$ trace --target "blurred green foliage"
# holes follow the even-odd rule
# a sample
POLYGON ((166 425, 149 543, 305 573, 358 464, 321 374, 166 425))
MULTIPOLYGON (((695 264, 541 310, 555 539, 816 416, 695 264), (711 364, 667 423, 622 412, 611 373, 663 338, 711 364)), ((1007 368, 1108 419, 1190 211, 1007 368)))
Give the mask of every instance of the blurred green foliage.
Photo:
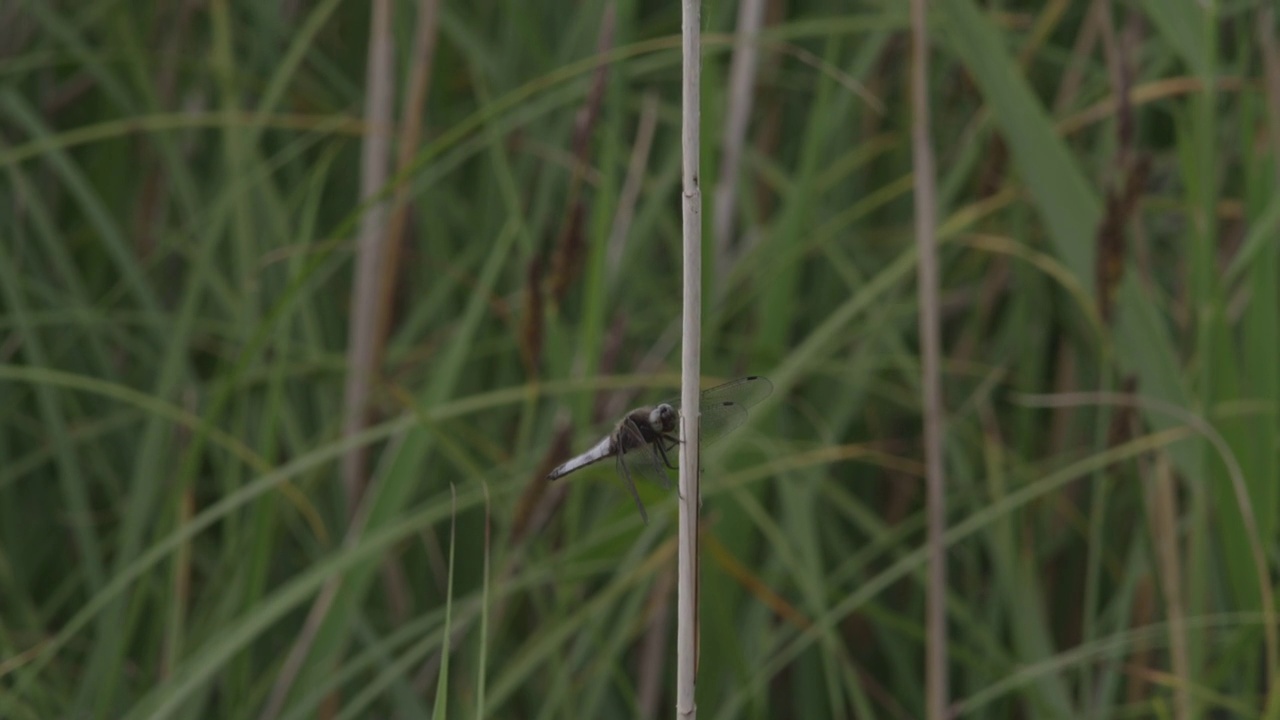
MULTIPOLYGON (((379 197, 404 193, 410 213, 389 285, 392 311, 369 431, 342 439, 348 339, 363 143, 380 131, 405 144, 407 127, 373 128, 363 120, 371 4, 348 2, 19 2, 0 6, 0 710, 2 718, 615 717, 666 715, 673 705, 675 494, 642 488, 652 519, 646 527, 606 468, 546 488, 546 469, 597 438, 628 405, 673 392, 679 363, 680 271, 679 4, 672 2, 443 3, 416 148, 379 197), (342 492, 341 457, 366 446, 370 481, 358 510, 342 492)), ((1266 41, 1278 28, 1265 2, 932 2, 931 114, 940 175, 953 699, 962 718, 1256 717, 1277 707, 1263 611, 1276 563, 1279 364, 1280 56, 1266 41)), ((764 32, 743 47, 759 61, 748 107, 735 103, 730 69, 737 4, 705 3, 702 182, 707 247, 703 358, 707 381, 753 372, 773 378, 775 395, 706 459, 699 707, 708 718, 902 718, 923 716, 924 540, 906 3, 768 2, 764 32), (722 177, 733 113, 749 115, 737 169, 722 177), (732 229, 718 242, 715 199, 733 197, 732 229)), ((419 2, 393 2, 396 119, 409 93, 419 2)))

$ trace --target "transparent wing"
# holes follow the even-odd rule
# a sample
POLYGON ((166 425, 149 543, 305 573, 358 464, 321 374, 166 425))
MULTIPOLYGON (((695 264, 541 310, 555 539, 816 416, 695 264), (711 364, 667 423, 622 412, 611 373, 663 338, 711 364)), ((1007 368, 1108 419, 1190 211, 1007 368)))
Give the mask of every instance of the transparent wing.
POLYGON ((731 402, 741 405, 745 409, 749 409, 769 396, 773 390, 773 385, 767 378, 760 376, 747 376, 703 391, 701 395, 701 402, 705 411, 706 405, 724 402, 731 402))
POLYGON ((648 522, 647 512, 639 496, 634 480, 637 476, 658 484, 670 490, 670 482, 665 468, 664 455, 674 443, 667 443, 660 439, 655 443, 646 443, 641 432, 634 423, 627 421, 620 426, 619 432, 627 434, 629 441, 616 443, 621 448, 631 448, 616 454, 617 473, 631 494, 644 523, 648 522))
MULTIPOLYGON (((700 397, 701 411, 701 436, 703 445, 713 442, 744 423, 747 417, 747 410, 765 399, 772 393, 773 385, 767 378, 760 376, 747 376, 703 391, 700 397)), ((667 402, 678 409, 680 405, 678 398, 667 402)))
POLYGON ((709 405, 704 401, 701 410, 701 443, 705 445, 714 442, 744 423, 748 415, 746 407, 738 403, 730 401, 723 401, 717 404, 709 405))
POLYGON ((643 448, 643 437, 634 424, 628 421, 620 425, 619 434, 625 433, 634 442, 624 441, 621 437, 616 444, 620 449, 616 456, 617 471, 620 478, 624 483, 631 494, 644 523, 648 522, 647 512, 640 498, 631 474, 631 467, 633 463, 628 463, 627 456, 635 454, 635 451, 627 452, 620 450, 630 445, 636 445, 643 448))
POLYGON ((632 496, 643 521, 646 526, 648 521, 647 512, 638 494, 633 481, 630 476, 627 466, 623 463, 623 455, 618 455, 616 462, 618 475, 627 487, 632 496))
POLYGON ((620 455, 620 461, 626 468, 630 475, 637 476, 658 484, 670 490, 671 485, 666 469, 669 464, 674 465, 674 456, 669 453, 676 443, 659 440, 653 443, 645 442, 639 429, 629 422, 624 424, 625 431, 635 442, 622 444, 631 448, 620 455))

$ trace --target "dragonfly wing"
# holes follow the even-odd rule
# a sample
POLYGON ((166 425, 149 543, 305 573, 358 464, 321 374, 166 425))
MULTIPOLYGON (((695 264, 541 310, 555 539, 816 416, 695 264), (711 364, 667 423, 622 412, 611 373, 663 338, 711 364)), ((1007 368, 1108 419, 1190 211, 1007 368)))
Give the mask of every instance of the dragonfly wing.
POLYGON ((622 480, 631 494, 641 516, 643 523, 647 525, 648 521, 647 512, 639 496, 626 464, 623 459, 626 455, 618 453, 616 461, 618 475, 622 480))
POLYGON ((709 404, 716 404, 722 402, 731 402, 741 405, 747 410, 767 398, 773 392, 773 385, 768 379, 762 376, 748 376, 704 390, 700 398, 704 409, 709 404))
POLYGON ((631 422, 624 422, 623 427, 633 441, 622 443, 628 450, 620 455, 620 461, 628 470, 630 475, 638 476, 669 489, 671 485, 666 471, 668 452, 662 439, 646 443, 640 430, 631 422))
MULTIPOLYGON (((701 391, 701 403, 705 411, 706 406, 726 402, 735 402, 748 409, 762 401, 772 393, 773 387, 772 382, 762 376, 747 376, 701 391)), ((674 397, 663 402, 677 409, 681 408, 681 397, 674 397)))
POLYGON ((732 401, 722 401, 717 404, 708 405, 704 403, 702 407, 700 431, 701 443, 704 445, 712 443, 743 424, 748 417, 746 406, 732 401))
MULTIPOLYGON (((764 376, 748 376, 704 390, 700 396, 701 409, 701 438, 704 445, 713 442, 745 422, 747 415, 747 410, 767 398, 773 392, 773 384, 764 376)), ((667 402, 678 408, 679 398, 667 402)))
MULTIPOLYGON (((662 451, 656 443, 646 442, 643 434, 633 421, 628 419, 621 424, 618 433, 626 437, 619 437, 617 445, 625 450, 617 455, 618 472, 630 491, 645 523, 647 524, 647 514, 636 490, 634 477, 638 476, 669 489, 671 484, 664 468, 662 451)), ((663 442, 660 438, 657 443, 663 442)))

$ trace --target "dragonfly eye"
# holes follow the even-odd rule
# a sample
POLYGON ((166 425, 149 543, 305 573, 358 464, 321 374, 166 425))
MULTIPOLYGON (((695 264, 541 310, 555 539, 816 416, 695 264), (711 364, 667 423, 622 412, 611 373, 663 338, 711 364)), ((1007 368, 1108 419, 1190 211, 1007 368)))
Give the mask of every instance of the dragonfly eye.
POLYGON ((671 405, 664 403, 654 408, 650 414, 650 423, 656 428, 663 432, 672 430, 675 426, 675 418, 676 414, 674 409, 671 405))

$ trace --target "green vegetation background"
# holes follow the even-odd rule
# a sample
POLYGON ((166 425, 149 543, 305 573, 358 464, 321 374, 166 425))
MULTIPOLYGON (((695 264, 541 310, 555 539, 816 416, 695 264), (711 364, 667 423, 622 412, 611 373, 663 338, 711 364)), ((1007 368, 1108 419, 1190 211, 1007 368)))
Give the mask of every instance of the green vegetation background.
MULTIPOLYGON (((555 461, 595 440, 621 408, 673 392, 679 359, 679 8, 677 2, 467 2, 442 5, 419 148, 387 190, 407 190, 412 210, 390 286, 395 304, 369 432, 343 441, 343 389, 361 165, 369 4, 358 2, 19 2, 0 6, 0 718, 635 717, 673 712, 675 496, 646 487, 647 527, 606 468, 548 488, 538 480, 555 461), (340 457, 366 445, 371 481, 358 511, 343 496, 340 457)), ((949 519, 951 695, 962 718, 1256 717, 1275 710, 1276 647, 1263 618, 1277 559, 1280 62, 1268 3, 1183 0, 1007 2, 933 1, 930 89, 940 182, 949 519)), ((770 2, 741 167, 721 178, 735 3, 715 0, 704 6, 703 181, 708 249, 704 366, 708 380, 760 372, 775 381, 775 395, 706 461, 699 709, 711 718, 910 718, 923 716, 923 521, 905 2, 770 2), (715 190, 725 182, 736 197, 734 240, 723 251, 712 243, 715 190)), ((395 2, 395 89, 403 104, 418 3, 395 2)))

